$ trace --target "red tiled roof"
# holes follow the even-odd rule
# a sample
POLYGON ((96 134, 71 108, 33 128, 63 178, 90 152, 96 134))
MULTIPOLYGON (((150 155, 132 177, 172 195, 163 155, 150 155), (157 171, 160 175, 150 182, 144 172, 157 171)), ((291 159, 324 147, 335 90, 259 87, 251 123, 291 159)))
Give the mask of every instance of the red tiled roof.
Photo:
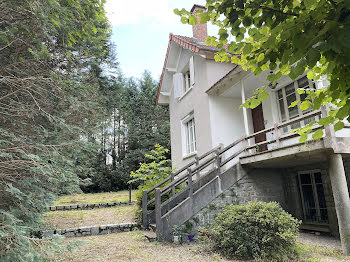
POLYGON ((157 95, 156 100, 156 104, 158 104, 158 101, 165 71, 169 53, 171 44, 171 40, 183 47, 193 52, 198 53, 201 51, 203 51, 215 53, 221 50, 215 47, 205 45, 205 43, 195 38, 191 37, 182 36, 178 35, 174 35, 170 33, 169 36, 169 41, 165 59, 162 72, 160 79, 157 95))

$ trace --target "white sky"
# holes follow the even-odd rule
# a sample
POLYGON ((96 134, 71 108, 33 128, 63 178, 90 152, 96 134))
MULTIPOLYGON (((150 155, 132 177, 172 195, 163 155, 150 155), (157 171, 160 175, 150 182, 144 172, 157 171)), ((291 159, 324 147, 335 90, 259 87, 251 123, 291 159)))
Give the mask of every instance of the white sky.
MULTIPOLYGON (((192 29, 190 25, 183 25, 180 21, 180 17, 174 14, 173 9, 176 8, 190 10, 193 4, 198 4, 205 5, 206 0, 111 0, 107 0, 105 7, 107 12, 107 16, 113 28, 112 40, 116 45, 117 58, 124 75, 128 77, 132 76, 136 77, 140 77, 145 69, 150 70, 155 80, 159 79, 163 65, 170 33, 188 36, 192 36, 192 29)), ((215 28, 208 26, 209 34, 216 34, 215 28)))

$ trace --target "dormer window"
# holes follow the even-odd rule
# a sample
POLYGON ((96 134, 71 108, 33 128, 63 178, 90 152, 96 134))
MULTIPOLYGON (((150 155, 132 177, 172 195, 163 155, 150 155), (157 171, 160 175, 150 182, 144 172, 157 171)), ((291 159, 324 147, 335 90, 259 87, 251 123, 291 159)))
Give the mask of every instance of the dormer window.
POLYGON ((177 98, 181 99, 184 95, 188 93, 194 85, 195 81, 194 72, 194 57, 192 56, 189 61, 189 62, 183 69, 181 73, 177 73, 173 75, 173 79, 174 97, 177 98))

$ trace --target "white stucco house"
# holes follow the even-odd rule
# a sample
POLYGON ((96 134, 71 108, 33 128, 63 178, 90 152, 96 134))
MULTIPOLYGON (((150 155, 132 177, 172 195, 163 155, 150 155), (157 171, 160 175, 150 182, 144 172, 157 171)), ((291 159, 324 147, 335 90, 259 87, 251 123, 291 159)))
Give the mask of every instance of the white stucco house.
MULTIPOLYGON (((302 110, 297 107, 289 108, 290 103, 298 99, 302 101, 306 98, 297 92, 297 88, 324 88, 328 83, 324 81, 313 82, 304 75, 295 80, 285 77, 279 80, 278 85, 268 89, 269 96, 262 104, 253 110, 239 108, 246 98, 253 96, 253 91, 267 84, 266 76, 271 72, 267 71, 257 76, 235 64, 214 62, 214 56, 218 49, 206 46, 204 42, 207 30, 205 24, 197 24, 193 29, 193 37, 182 36, 170 34, 169 42, 156 100, 158 104, 170 106, 171 150, 173 167, 178 169, 188 166, 195 161, 217 146, 226 147, 235 142, 234 146, 221 155, 221 162, 231 157, 231 165, 220 170, 216 176, 219 182, 219 192, 225 192, 226 177, 219 177, 232 166, 239 164, 241 170, 245 170, 244 179, 240 178, 241 187, 237 191, 240 202, 247 202, 256 199, 267 201, 277 201, 289 212, 303 221, 302 228, 307 229, 328 232, 336 236, 350 236, 350 208, 349 190, 350 180, 350 130, 347 124, 343 130, 335 132, 332 126, 324 128, 325 135, 322 139, 302 144, 298 142, 299 137, 289 131, 314 119, 327 114, 326 108, 321 111, 302 110)), ((195 200, 191 209, 192 216, 198 215, 202 206, 195 211, 200 200, 195 200)), ((161 211, 161 218, 170 217, 169 212, 175 211, 161 211)), ((194 5, 191 12, 205 7, 194 5)))

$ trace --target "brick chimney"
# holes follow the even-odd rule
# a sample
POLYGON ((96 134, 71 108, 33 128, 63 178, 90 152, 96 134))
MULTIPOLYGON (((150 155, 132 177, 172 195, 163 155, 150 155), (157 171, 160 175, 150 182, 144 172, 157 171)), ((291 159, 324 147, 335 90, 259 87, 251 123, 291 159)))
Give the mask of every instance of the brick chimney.
POLYGON ((195 38, 201 41, 205 41, 206 37, 208 36, 207 31, 207 24, 201 24, 200 21, 200 17, 196 14, 197 10, 201 10, 205 11, 206 9, 206 7, 205 6, 197 5, 195 4, 192 8, 191 10, 191 14, 193 14, 197 17, 197 21, 198 21, 196 25, 192 26, 193 36, 195 38))

